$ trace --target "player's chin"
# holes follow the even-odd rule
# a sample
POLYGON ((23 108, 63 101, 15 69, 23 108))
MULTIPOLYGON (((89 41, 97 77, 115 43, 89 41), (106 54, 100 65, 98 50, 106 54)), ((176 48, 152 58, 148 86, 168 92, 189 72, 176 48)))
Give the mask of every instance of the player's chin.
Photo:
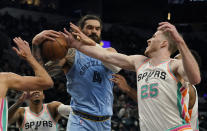
POLYGON ((150 52, 146 49, 144 53, 144 55, 148 57, 149 53, 150 52))

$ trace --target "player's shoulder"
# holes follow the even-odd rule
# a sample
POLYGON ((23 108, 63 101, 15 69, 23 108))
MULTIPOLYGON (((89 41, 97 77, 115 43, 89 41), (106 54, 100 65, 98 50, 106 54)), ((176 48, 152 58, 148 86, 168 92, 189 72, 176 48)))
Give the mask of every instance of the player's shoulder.
POLYGON ((182 63, 182 60, 178 59, 170 59, 170 63, 169 63, 172 70, 174 70, 178 68, 182 63))
POLYGON ((25 107, 20 107, 19 106, 18 111, 20 114, 24 114, 25 112, 25 107))
POLYGON ((46 104, 48 108, 56 108, 61 104, 63 104, 61 102, 57 101, 53 101, 51 102, 46 104))

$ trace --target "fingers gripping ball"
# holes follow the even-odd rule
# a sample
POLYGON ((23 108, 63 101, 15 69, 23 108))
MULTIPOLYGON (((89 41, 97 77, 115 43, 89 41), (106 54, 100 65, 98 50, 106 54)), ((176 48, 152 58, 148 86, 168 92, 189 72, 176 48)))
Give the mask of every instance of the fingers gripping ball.
POLYGON ((58 60, 64 58, 67 53, 69 47, 68 46, 67 42, 64 37, 65 36, 61 36, 57 38, 56 37, 54 41, 48 40, 47 40, 42 43, 42 47, 41 51, 42 57, 48 60, 58 60))

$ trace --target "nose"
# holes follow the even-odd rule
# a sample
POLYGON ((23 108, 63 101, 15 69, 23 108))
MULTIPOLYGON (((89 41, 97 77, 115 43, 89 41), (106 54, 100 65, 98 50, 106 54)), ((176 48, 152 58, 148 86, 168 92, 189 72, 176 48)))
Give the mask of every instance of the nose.
POLYGON ((151 43, 151 39, 148 39, 147 41, 148 45, 151 43))
POLYGON ((94 28, 91 30, 93 31, 91 32, 96 34, 97 32, 98 31, 94 28))

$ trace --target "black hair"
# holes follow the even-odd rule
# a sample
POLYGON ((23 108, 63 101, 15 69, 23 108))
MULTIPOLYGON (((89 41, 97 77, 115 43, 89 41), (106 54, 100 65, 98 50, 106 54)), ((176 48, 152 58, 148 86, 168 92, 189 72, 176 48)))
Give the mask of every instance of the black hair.
POLYGON ((101 29, 102 27, 102 21, 100 17, 96 15, 89 14, 87 15, 86 15, 82 17, 81 18, 78 22, 78 26, 82 29, 84 28, 85 24, 86 21, 89 20, 96 20, 100 22, 101 29))

